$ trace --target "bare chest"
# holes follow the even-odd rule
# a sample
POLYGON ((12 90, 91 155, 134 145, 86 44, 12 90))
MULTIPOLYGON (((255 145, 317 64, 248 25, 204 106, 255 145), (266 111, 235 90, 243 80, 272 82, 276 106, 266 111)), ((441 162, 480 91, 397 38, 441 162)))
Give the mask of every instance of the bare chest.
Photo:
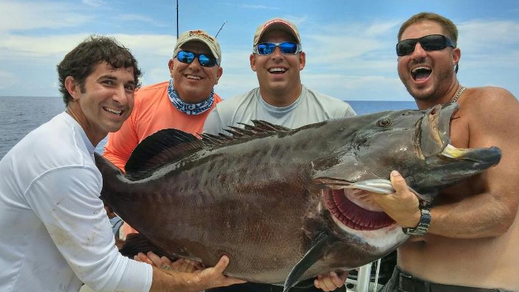
POLYGON ((450 130, 451 144, 456 147, 463 148, 468 148, 470 144, 470 140, 469 127, 468 118, 461 112, 457 112, 453 117, 451 124, 450 130))

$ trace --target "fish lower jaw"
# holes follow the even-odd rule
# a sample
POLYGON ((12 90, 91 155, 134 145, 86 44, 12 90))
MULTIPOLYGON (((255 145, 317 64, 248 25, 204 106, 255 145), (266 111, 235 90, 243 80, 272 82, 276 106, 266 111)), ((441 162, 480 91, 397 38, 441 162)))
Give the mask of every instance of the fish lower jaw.
POLYGON ((385 213, 381 211, 368 202, 360 203, 364 200, 358 199, 353 199, 352 196, 356 196, 355 191, 348 189, 333 190, 329 189, 327 190, 322 190, 322 196, 324 200, 324 205, 335 220, 350 229, 360 231, 373 231, 385 228, 395 224, 395 222, 385 213), (351 201, 348 197, 352 198, 351 201))
POLYGON ((409 236, 404 234, 401 227, 395 224, 374 230, 359 230, 351 228, 343 224, 343 223, 333 216, 331 216, 336 225, 345 233, 350 237, 354 237, 359 241, 363 242, 374 248, 381 250, 386 250, 406 240, 409 236))

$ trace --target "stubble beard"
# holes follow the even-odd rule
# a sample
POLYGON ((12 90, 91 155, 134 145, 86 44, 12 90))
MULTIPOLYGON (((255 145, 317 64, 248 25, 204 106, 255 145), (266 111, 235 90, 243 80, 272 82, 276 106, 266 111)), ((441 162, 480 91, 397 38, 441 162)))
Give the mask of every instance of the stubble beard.
POLYGON ((411 96, 417 101, 428 102, 432 102, 442 99, 444 94, 447 92, 450 86, 450 80, 454 80, 453 76, 455 72, 452 70, 446 70, 439 73, 434 81, 433 85, 430 89, 426 90, 419 86, 413 86, 413 82, 411 76, 408 81, 403 81, 404 85, 411 96))

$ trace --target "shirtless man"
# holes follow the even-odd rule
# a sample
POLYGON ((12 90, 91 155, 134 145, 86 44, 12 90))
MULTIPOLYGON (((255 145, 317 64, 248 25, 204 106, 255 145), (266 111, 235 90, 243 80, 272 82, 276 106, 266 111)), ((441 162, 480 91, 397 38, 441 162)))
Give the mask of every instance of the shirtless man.
POLYGON ((456 27, 450 20, 433 13, 420 13, 413 16, 402 25, 399 32, 397 48, 399 76, 409 92, 414 97, 419 108, 424 109, 439 104, 457 101, 460 107, 451 124, 451 144, 457 147, 468 148, 498 146, 502 151, 502 158, 499 164, 482 174, 473 177, 443 191, 430 206, 430 226, 427 222, 427 211, 420 207, 417 197, 409 192, 404 180, 396 171, 390 174, 396 193, 392 195, 372 195, 373 199, 401 226, 409 228, 408 232, 417 234, 398 249, 397 269, 383 291, 501 291, 506 290, 519 291, 519 278, 516 267, 519 260, 519 223, 517 217, 519 193, 519 103, 513 95, 504 89, 493 87, 465 88, 458 82, 456 74, 462 51, 456 46, 458 32, 456 27), (414 229, 420 224, 422 228, 414 229))

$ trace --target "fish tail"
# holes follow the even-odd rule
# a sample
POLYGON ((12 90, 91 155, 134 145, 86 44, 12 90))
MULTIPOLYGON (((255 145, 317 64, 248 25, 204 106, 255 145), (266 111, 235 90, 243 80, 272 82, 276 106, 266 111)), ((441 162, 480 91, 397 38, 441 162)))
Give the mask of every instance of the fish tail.
POLYGON ((95 153, 94 155, 97 168, 98 168, 102 175, 103 179, 103 188, 101 194, 101 199, 106 203, 110 205, 112 200, 116 195, 116 193, 124 192, 125 189, 127 189, 127 180, 125 177, 123 172, 108 160, 99 154, 95 153))
POLYGON ((122 171, 118 168, 112 163, 101 155, 94 153, 96 165, 99 170, 103 176, 104 179, 109 178, 113 178, 117 176, 122 174, 122 171))

